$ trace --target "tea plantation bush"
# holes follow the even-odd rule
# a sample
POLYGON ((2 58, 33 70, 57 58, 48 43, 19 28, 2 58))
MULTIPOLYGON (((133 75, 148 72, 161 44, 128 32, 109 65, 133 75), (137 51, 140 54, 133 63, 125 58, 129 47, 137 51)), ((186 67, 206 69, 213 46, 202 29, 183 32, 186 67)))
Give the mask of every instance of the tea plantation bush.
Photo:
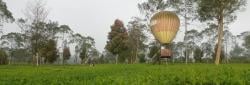
POLYGON ((213 64, 175 64, 161 65, 139 64, 120 64, 116 65, 108 64, 104 64, 102 65, 96 65, 95 67, 91 67, 86 65, 69 65, 65 66, 49 65, 43 65, 38 67, 34 66, 24 65, 4 65, 0 66, 0 85, 250 85, 250 65, 246 64, 226 64, 217 66, 213 64))

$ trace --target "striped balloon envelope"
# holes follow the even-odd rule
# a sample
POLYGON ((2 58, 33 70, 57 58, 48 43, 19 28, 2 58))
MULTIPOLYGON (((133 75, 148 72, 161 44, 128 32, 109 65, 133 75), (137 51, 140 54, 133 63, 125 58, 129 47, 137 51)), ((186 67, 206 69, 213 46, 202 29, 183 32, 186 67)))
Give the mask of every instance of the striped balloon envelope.
POLYGON ((150 21, 150 24, 151 30, 155 38, 162 44, 167 44, 171 43, 174 38, 175 38, 176 34, 179 29, 180 23, 180 21, 178 17, 175 13, 168 11, 163 11, 159 12, 154 15, 153 16, 150 21))

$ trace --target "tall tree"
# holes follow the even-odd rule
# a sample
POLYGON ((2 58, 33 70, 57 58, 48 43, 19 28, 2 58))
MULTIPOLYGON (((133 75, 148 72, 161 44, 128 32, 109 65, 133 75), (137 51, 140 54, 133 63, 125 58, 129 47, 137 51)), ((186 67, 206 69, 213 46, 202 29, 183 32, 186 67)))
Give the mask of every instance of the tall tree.
POLYGON ((214 57, 212 57, 214 49, 214 48, 216 41, 217 34, 215 34, 217 30, 217 27, 219 27, 214 24, 210 24, 207 28, 203 29, 199 34, 201 35, 201 37, 200 41, 202 41, 200 46, 203 52, 205 60, 206 59, 211 59, 214 57))
POLYGON ((184 53, 185 55, 183 56, 188 57, 185 59, 187 59, 191 58, 189 56, 192 54, 190 53, 194 53, 196 48, 197 48, 199 43, 200 43, 201 38, 200 34, 197 30, 193 29, 191 30, 190 30, 186 32, 186 36, 183 38, 186 40, 184 40, 186 44, 186 47, 189 47, 185 49, 184 53))
POLYGON ((9 58, 10 56, 9 60, 9 64, 11 64, 13 56, 14 55, 13 52, 18 49, 23 47, 24 43, 24 40, 25 36, 23 34, 19 33, 12 32, 10 33, 9 33, 5 35, 2 36, 1 39, 3 42, 1 44, 2 46, 6 46, 9 50, 8 49, 9 53, 9 58))
POLYGON ((224 38, 223 36, 224 41, 223 39, 224 43, 225 49, 224 47, 225 53, 225 59, 227 63, 228 63, 231 56, 230 57, 229 52, 230 50, 228 49, 233 48, 232 44, 235 36, 227 29, 224 31, 224 38))
POLYGON ((128 34, 126 28, 124 26, 123 22, 120 20, 116 19, 114 23, 111 27, 111 32, 109 32, 108 36, 108 40, 106 45, 105 48, 106 49, 112 53, 112 54, 117 55, 116 62, 117 64, 118 58, 124 58, 125 56, 121 54, 125 54, 122 52, 127 52, 128 48, 128 34))
POLYGON ((80 57, 80 54, 83 48, 82 47, 84 43, 86 40, 86 38, 80 34, 79 33, 73 34, 71 37, 70 43, 75 43, 76 44, 75 47, 75 60, 74 60, 76 64, 78 62, 78 58, 79 58, 83 59, 80 57))
POLYGON ((27 6, 24 13, 25 15, 25 19, 19 19, 17 23, 18 25, 21 29, 23 34, 25 34, 27 37, 26 41, 30 44, 26 47, 31 49, 29 50, 32 52, 33 58, 33 60, 34 64, 36 60, 36 64, 39 65, 39 62, 37 61, 42 61, 38 59, 42 58, 38 55, 39 53, 39 49, 40 51, 42 46, 46 44, 45 41, 47 41, 45 37, 47 29, 45 29, 46 27, 46 23, 48 14, 48 10, 46 9, 45 4, 43 1, 44 0, 34 0, 34 1, 28 4, 27 5, 27 6))
MULTIPOLYGON (((71 39, 75 38, 71 36, 74 34, 73 33, 72 29, 67 25, 61 25, 58 30, 59 34, 61 34, 61 37, 60 38, 62 42, 60 47, 62 51, 64 50, 64 47, 67 47, 71 42, 72 44, 71 39)), ((62 54, 61 56, 62 60, 62 64, 64 61, 64 59, 62 58, 64 58, 62 54)), ((63 55, 63 51, 62 53, 63 55)))
MULTIPOLYGON (((186 40, 187 40, 186 37, 187 32, 188 30, 188 26, 189 26, 191 21, 195 20, 197 15, 197 11, 196 13, 197 9, 195 8, 197 8, 195 4, 196 0, 168 0, 169 4, 170 4, 171 8, 173 8, 176 13, 182 18, 184 22, 183 24, 185 29, 184 32, 184 40, 183 42, 185 43, 184 46, 185 44, 184 48, 185 46, 185 54, 187 54, 189 53, 186 53, 188 49, 188 45, 187 44, 189 43, 186 43, 188 41, 184 41, 186 40)), ((186 55, 185 56, 185 61, 187 65, 188 60, 188 56, 186 55)))
POLYGON ((147 36, 145 34, 145 26, 146 28, 145 24, 141 23, 142 21, 143 20, 137 17, 134 17, 132 21, 129 22, 128 29, 129 41, 130 45, 131 53, 132 54, 130 59, 130 63, 135 63, 136 59, 137 61, 138 59, 139 52, 144 51, 146 50, 146 46, 145 43, 147 39, 147 36))
POLYGON ((218 41, 217 39, 218 46, 216 54, 215 64, 218 65, 220 61, 221 52, 222 46, 222 39, 223 35, 224 23, 229 23, 233 21, 236 17, 235 12, 240 9, 244 7, 246 0, 198 0, 198 8, 199 20, 203 22, 204 21, 217 21, 218 29, 218 41))
POLYGON ((77 34, 73 34, 71 37, 73 38, 70 40, 70 43, 74 43, 76 44, 75 47, 75 56, 76 54, 75 59, 76 63, 77 61, 78 56, 81 60, 82 65, 86 60, 87 59, 93 55, 91 54, 96 54, 93 52, 98 50, 95 49, 95 42, 93 38, 89 36, 85 37, 78 33, 75 33, 77 34))

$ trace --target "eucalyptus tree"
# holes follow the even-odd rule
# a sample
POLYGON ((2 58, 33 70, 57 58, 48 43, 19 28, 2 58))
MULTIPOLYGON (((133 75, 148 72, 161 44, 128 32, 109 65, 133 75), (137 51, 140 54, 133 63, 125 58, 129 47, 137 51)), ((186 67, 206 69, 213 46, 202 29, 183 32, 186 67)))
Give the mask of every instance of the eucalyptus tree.
POLYGON ((244 51, 246 50, 237 44, 236 43, 230 52, 230 54, 232 58, 235 57, 243 57, 244 55, 244 51))
POLYGON ((174 42, 172 46, 173 52, 173 61, 176 59, 180 59, 182 62, 182 59, 186 58, 185 55, 185 50, 184 46, 185 48, 185 43, 183 42, 174 42))
MULTIPOLYGON (((197 16, 197 11, 196 13, 197 9, 196 0, 169 0, 169 2, 172 8, 176 10, 173 11, 177 11, 176 12, 181 18, 184 22, 184 23, 182 21, 182 23, 184 26, 184 40, 183 42, 185 43, 184 46, 185 44, 184 48, 185 46, 185 54, 189 54, 187 53, 186 53, 188 49, 188 48, 187 44, 185 40, 187 40, 186 38, 187 30, 188 32, 188 27, 191 23, 191 22, 195 20, 197 16)), ((185 61, 187 64, 188 60, 188 56, 186 55, 185 55, 185 61)))
POLYGON ((85 37, 78 33, 74 34, 71 36, 70 44, 71 43, 75 43, 76 44, 74 48, 75 48, 75 53, 74 57, 75 55, 75 60, 74 60, 76 64, 78 60, 79 57, 80 59, 80 56, 79 56, 82 50, 82 45, 85 41, 85 37))
POLYGON ((81 47, 82 51, 81 50, 80 56, 82 60, 82 61, 87 58, 88 60, 91 59, 91 61, 97 58, 98 56, 99 58, 99 54, 100 54, 96 48, 95 47, 95 42, 93 38, 89 36, 87 36, 84 42, 81 47))
POLYGON ((9 64, 11 64, 12 60, 14 54, 13 53, 15 50, 23 48, 24 44, 24 41, 25 35, 24 35, 20 33, 10 32, 12 33, 9 33, 5 35, 1 36, 1 41, 2 41, 1 45, 2 47, 4 46, 8 49, 9 55, 9 64))
POLYGON ((61 44, 63 45, 67 43, 68 42, 70 41, 66 41, 68 40, 64 38, 67 38, 73 34, 73 32, 71 28, 67 25, 61 25, 58 30, 58 32, 62 34, 62 37, 61 38, 63 43, 61 44), (67 35, 68 35, 68 36, 67 37, 67 35))
MULTIPOLYGON (((12 14, 9 10, 6 4, 6 3, 1 0, 0 1, 0 13, 1 11, 0 18, 0 26, 3 26, 3 23, 6 22, 13 22, 15 20, 12 14)), ((0 28, 0 34, 3 34, 3 30, 2 32, 3 29, 0 28)), ((3 47, 1 46, 0 46, 1 49, 3 47)))
POLYGON ((215 34, 217 30, 217 26, 214 24, 210 24, 209 26, 202 30, 201 30, 200 34, 202 38, 201 41, 201 45, 200 45, 202 49, 203 53, 203 57, 206 59, 210 59, 208 58, 212 59, 212 53, 215 51, 213 50, 216 42, 215 43, 217 35, 218 34, 215 34))
POLYGON ((203 52, 201 48, 197 46, 194 51, 194 56, 195 62, 199 62, 198 63, 202 62, 203 52))
POLYGON ((138 60, 139 51, 140 52, 144 51, 146 50, 146 46, 145 44, 147 40, 147 37, 144 30, 145 30, 145 26, 146 28, 145 24, 141 23, 142 19, 138 18, 139 17, 134 17, 132 21, 129 22, 128 27, 128 31, 129 41, 130 45, 131 53, 132 54, 130 59, 130 63, 136 63, 134 62, 138 60))
POLYGON ((44 36, 48 38, 47 39, 57 40, 56 41, 59 39, 60 35, 59 36, 60 32, 60 28, 58 22, 52 21, 48 21, 50 22, 47 22, 45 26, 46 26, 46 32, 45 30, 46 36, 44 36))
POLYGON ((231 33, 233 32, 230 32, 228 29, 224 31, 224 35, 223 40, 224 38, 223 42, 224 41, 223 45, 225 46, 224 51, 225 49, 225 59, 227 63, 228 63, 231 56, 229 55, 230 49, 231 48, 233 48, 233 41, 235 36, 231 33))
MULTIPOLYGON (((15 20, 14 17, 13 17, 11 12, 9 11, 7 6, 6 3, 1 0, 0 1, 0 9, 1 7, 0 12, 1 12, 0 17, 0 26, 3 26, 3 22, 13 22, 15 20)), ((0 30, 1 33, 3 31, 1 30, 0 30)))
MULTIPOLYGON (((201 35, 197 30, 193 29, 191 30, 190 30, 186 32, 186 36, 183 38, 186 40, 184 40, 186 44, 186 46, 189 48, 186 48, 184 52, 186 59, 190 59, 188 58, 192 55, 189 53, 194 53, 195 49, 199 46, 200 43, 202 38, 201 35)), ((193 56, 194 58, 194 55, 193 56)))
POLYGON ((198 8, 199 20, 203 22, 206 21, 212 21, 217 22, 218 28, 218 41, 217 39, 218 46, 216 54, 215 64, 218 65, 220 61, 220 60, 222 45, 223 32, 225 23, 228 23, 226 24, 233 22, 236 18, 236 12, 244 7, 246 3, 246 0, 198 0, 198 8))
POLYGON ((89 36, 85 37, 78 33, 74 34, 70 37, 72 37, 70 41, 70 43, 75 43, 75 59, 76 63, 77 61, 78 56, 81 60, 82 65, 86 60, 87 59, 92 56, 96 54, 94 51, 98 51, 95 49, 95 42, 93 38, 89 36))
POLYGON ((213 47, 213 45, 208 42, 202 42, 200 48, 201 46, 201 49, 203 53, 203 58, 206 59, 212 59, 213 47))
MULTIPOLYGON (((73 34, 73 30, 67 25, 60 25, 57 31, 59 34, 60 35, 58 39, 62 40, 61 41, 61 44, 59 48, 61 48, 62 52, 61 50, 62 53, 60 54, 63 54, 63 51, 64 47, 70 47, 68 46, 71 42, 70 43, 70 39, 73 34)), ((61 55, 62 61, 63 62, 64 58, 63 60, 63 55, 61 55)))

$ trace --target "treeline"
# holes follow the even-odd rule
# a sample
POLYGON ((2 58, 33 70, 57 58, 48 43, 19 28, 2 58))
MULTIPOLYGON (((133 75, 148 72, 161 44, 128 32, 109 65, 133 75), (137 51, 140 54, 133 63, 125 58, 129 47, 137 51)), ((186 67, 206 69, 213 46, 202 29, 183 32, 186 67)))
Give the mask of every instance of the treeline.
POLYGON ((3 64, 32 63, 37 65, 42 64, 51 64, 56 63, 61 64, 66 63, 71 58, 74 63, 80 63, 88 58, 88 56, 98 56, 98 52, 95 47, 95 42, 93 38, 89 36, 84 36, 78 33, 73 32, 73 30, 67 25, 60 25, 58 22, 49 20, 47 17, 49 14, 44 2, 41 0, 35 0, 32 4, 28 4, 24 14, 26 16, 18 19, 14 19, 11 12, 7 8, 6 4, 0 0, 1 4, 0 3, 1 8, 0 11, 3 12, 3 17, 0 18, 7 22, 14 22, 22 30, 19 32, 13 32, 1 35, 0 58, 0 64, 3 64), (74 51, 74 55, 71 55, 73 53, 70 53, 74 51), (72 56, 75 56, 74 60, 73 58, 72 56))

